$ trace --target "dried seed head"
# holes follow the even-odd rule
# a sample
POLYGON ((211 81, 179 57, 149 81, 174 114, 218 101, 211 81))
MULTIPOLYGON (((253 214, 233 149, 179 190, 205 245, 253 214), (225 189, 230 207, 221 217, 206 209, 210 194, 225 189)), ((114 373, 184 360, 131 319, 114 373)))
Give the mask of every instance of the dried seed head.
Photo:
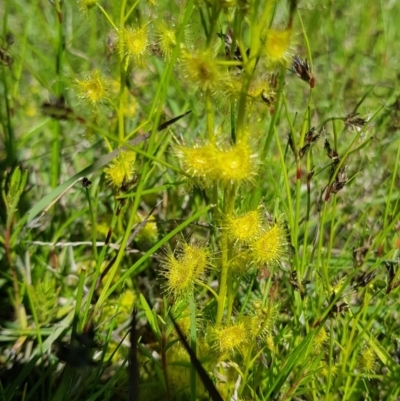
POLYGON ((297 76, 302 80, 308 83, 309 83, 310 87, 314 88, 315 83, 315 79, 308 61, 306 58, 304 61, 297 55, 294 57, 293 64, 293 68, 297 76))
POLYGON ((358 131, 361 130, 366 123, 367 121, 359 116, 359 113, 351 113, 345 117, 344 121, 346 125, 349 129, 358 131))

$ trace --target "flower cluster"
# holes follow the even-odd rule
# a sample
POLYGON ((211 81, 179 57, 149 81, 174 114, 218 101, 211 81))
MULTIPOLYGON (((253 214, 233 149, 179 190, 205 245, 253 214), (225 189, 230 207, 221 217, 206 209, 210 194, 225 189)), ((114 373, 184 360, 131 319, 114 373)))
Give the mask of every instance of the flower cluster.
POLYGON ((242 347, 247 343, 249 339, 248 334, 248 329, 243 321, 223 327, 217 327, 214 329, 212 334, 214 342, 214 349, 218 351, 221 355, 228 354, 233 354, 237 351, 241 351, 242 347))
POLYGON ((171 253, 167 254, 162 260, 162 264, 164 268, 163 274, 167 280, 165 284, 166 292, 176 297, 188 295, 193 291, 195 281, 201 279, 203 274, 209 266, 210 252, 207 246, 195 245, 184 243, 179 250, 177 256, 171 253))
POLYGON ((256 339, 261 339, 267 342, 271 342, 271 333, 274 325, 278 317, 278 311, 279 305, 270 303, 268 306, 264 307, 260 301, 254 301, 252 307, 252 313, 239 319, 236 322, 226 326, 215 327, 212 331, 213 349, 220 355, 229 355, 233 356, 236 352, 243 353, 246 351, 248 346, 254 345, 256 339))
POLYGON ((227 149, 222 149, 214 143, 208 142, 203 145, 192 147, 188 147, 180 146, 177 150, 177 155, 180 159, 182 169, 193 178, 206 185, 210 182, 220 182, 224 184, 233 183, 240 183, 246 181, 252 181, 256 173, 257 164, 255 159, 256 154, 252 153, 251 147, 243 142, 239 142, 227 149))
POLYGON ((286 255, 287 249, 287 233, 285 227, 279 220, 274 223, 267 225, 262 216, 262 209, 260 206, 258 209, 239 215, 228 218, 225 224, 229 234, 231 241, 237 243, 236 252, 239 255, 234 257, 231 264, 231 268, 237 273, 248 270, 243 268, 242 264, 256 263, 262 265, 279 262, 286 255))

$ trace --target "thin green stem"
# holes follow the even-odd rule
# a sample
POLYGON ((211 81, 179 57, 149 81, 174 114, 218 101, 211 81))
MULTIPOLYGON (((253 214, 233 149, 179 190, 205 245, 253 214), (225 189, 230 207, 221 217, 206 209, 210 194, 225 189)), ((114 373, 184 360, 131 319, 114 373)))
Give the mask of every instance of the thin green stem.
POLYGON ((59 184, 60 167, 61 161, 60 155, 61 149, 61 135, 62 137, 61 129, 61 125, 59 121, 54 121, 53 124, 54 125, 53 134, 52 148, 51 157, 51 184, 52 188, 56 188, 59 184))
POLYGON ((132 6, 126 14, 124 18, 124 23, 126 22, 132 13, 135 9, 138 4, 139 4, 140 0, 137 0, 132 6))
POLYGON ((96 4, 97 6, 101 11, 107 20, 116 32, 118 33, 118 29, 114 22, 112 20, 108 13, 105 10, 98 2, 96 4))
POLYGON ((328 269, 325 263, 322 259, 322 255, 324 235, 324 229, 327 212, 328 205, 327 201, 323 201, 323 209, 321 214, 320 212, 319 227, 318 231, 317 248, 317 266, 320 271, 322 271, 322 275, 326 291, 328 291, 329 287, 329 278, 328 269))
MULTIPOLYGON (((232 281, 229 277, 229 256, 231 248, 229 241, 228 231, 223 229, 220 237, 221 259, 221 270, 219 294, 216 319, 216 325, 220 325, 222 322, 227 295, 232 289, 232 281)), ((233 185, 225 189, 224 204, 224 213, 226 220, 233 216, 236 189, 236 186, 233 185)), ((230 319, 230 316, 227 316, 227 323, 230 319)), ((232 308, 229 308, 232 312, 232 308)))
MULTIPOLYGON (((57 0, 55 3, 57 16, 57 43, 56 66, 56 84, 55 89, 56 95, 59 99, 63 95, 62 68, 64 49, 63 11, 61 1, 57 0)), ((51 185, 54 189, 58 186, 60 177, 61 155, 61 148, 62 130, 60 121, 56 120, 54 124, 52 148, 51 165, 51 185)))
POLYGON ((221 271, 219 293, 217 310, 216 321, 217 326, 222 323, 223 315, 225 307, 226 297, 228 289, 228 285, 227 281, 229 269, 228 260, 228 236, 224 229, 224 231, 221 235, 219 243, 221 248, 221 257, 220 261, 221 265, 221 271))
MULTIPOLYGON (((118 116, 118 138, 120 143, 124 142, 125 136, 125 101, 126 73, 128 66, 128 58, 125 63, 124 41, 120 37, 119 44, 119 50, 120 84, 120 89, 118 103, 118 108, 117 112, 118 116)), ((123 32, 125 21, 125 13, 127 4, 127 0, 123 0, 121 4, 119 22, 120 28, 123 32)))
POLYGON ((212 90, 208 89, 205 96, 206 98, 206 112, 207 132, 208 141, 213 142, 215 141, 214 128, 214 109, 212 101, 212 96, 211 91, 212 90))
MULTIPOLYGON (((106 242, 102 248, 99 256, 96 262, 96 266, 92 282, 87 299, 86 306, 83 315, 82 321, 84 326, 88 320, 89 311, 91 306, 94 293, 98 284, 98 280, 100 276, 101 272, 101 268, 105 259, 108 248, 108 243, 106 242)), ((109 230, 109 233, 112 233, 117 223, 118 217, 119 201, 115 208, 109 230)), ((121 213, 123 209, 121 207, 120 212, 121 213)))
POLYGON ((212 294, 217 301, 218 301, 219 297, 217 293, 209 286, 201 281, 196 279, 195 282, 198 285, 203 287, 212 294))
POLYGON ((91 220, 91 224, 92 244, 92 249, 94 260, 98 261, 97 260, 97 256, 98 256, 97 252, 97 248, 96 244, 97 240, 97 228, 95 216, 93 207, 90 194, 89 192, 89 188, 85 188, 85 191, 89 207, 90 214, 91 220))
POLYGON ((289 213, 288 212, 289 225, 292 231, 292 237, 295 237, 294 224, 294 219, 292 209, 293 211, 293 203, 289 179, 285 162, 285 160, 278 133, 274 125, 274 132, 282 169, 282 174, 286 193, 289 213))
POLYGON ((213 42, 217 36, 216 34, 216 30, 218 25, 218 20, 221 10, 221 6, 219 2, 215 2, 212 9, 211 16, 210 27, 210 31, 207 38, 207 47, 209 48, 212 46, 213 42))
POLYGON ((306 45, 308 56, 309 61, 310 63, 311 69, 313 72, 313 65, 312 54, 310 44, 303 22, 299 9, 297 9, 297 14, 300 21, 304 38, 306 45))
POLYGON ((392 207, 392 197, 393 191, 396 186, 396 181, 398 178, 398 173, 397 175, 398 168, 400 164, 400 140, 397 149, 397 153, 395 161, 393 170, 392 177, 389 188, 384 216, 384 220, 383 226, 386 227, 388 222, 388 218, 390 213, 393 213, 393 210, 397 210, 396 209, 392 207))

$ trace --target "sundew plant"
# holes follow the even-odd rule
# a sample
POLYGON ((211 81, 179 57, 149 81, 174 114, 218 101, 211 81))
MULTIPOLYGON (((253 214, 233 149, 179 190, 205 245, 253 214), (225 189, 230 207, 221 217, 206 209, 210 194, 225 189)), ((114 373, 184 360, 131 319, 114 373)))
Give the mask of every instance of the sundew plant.
POLYGON ((399 400, 400 394, 399 288, 400 284, 400 146, 399 33, 396 27, 400 11, 395 1, 375 2, 276 0, 79 0, 4 0, 1 10, 0 51, 0 161, 1 165, 0 286, 0 400, 299 400, 399 400))

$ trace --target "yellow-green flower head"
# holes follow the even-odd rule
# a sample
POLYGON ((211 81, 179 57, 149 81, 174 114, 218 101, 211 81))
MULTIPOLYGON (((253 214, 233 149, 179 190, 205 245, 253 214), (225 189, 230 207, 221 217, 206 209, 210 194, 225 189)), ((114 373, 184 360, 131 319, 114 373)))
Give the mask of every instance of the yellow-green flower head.
POLYGON ((167 293, 176 297, 186 295, 192 292, 194 283, 194 277, 193 272, 187 270, 184 262, 181 259, 177 260, 173 254, 169 254, 164 260, 162 264, 165 270, 163 273, 167 280, 165 284, 165 288, 167 293))
POLYGON ((181 160, 181 166, 184 171, 194 178, 205 178, 212 179, 216 178, 214 171, 215 167, 215 162, 218 151, 218 148, 213 144, 209 143, 202 146, 188 147, 184 147, 182 146, 177 149, 177 155, 181 160))
POLYGON ((216 162, 214 171, 219 180, 225 183, 239 183, 245 181, 251 181, 257 173, 257 168, 255 159, 256 155, 252 153, 250 146, 249 146, 243 142, 239 142, 227 150, 220 150, 216 155, 216 162))
POLYGON ((204 52, 192 53, 185 51, 181 60, 181 65, 185 79, 191 84, 195 84, 202 90, 208 90, 215 91, 219 86, 221 80, 224 74, 217 62, 208 51, 204 52))
POLYGON ((210 254, 209 249, 205 246, 194 245, 185 243, 182 246, 182 250, 181 257, 183 261, 186 265, 189 270, 193 270, 195 277, 199 278, 201 274, 205 271, 209 264, 210 254))
POLYGON ((228 75, 220 84, 220 90, 221 94, 225 97, 225 100, 234 100, 239 98, 242 92, 243 84, 241 77, 241 76, 228 75))
POLYGON ((142 65, 145 57, 148 53, 150 43, 149 39, 148 28, 146 25, 141 27, 128 27, 123 29, 122 34, 122 38, 127 56, 133 59, 138 65, 142 65))
POLYGON ((340 371, 338 367, 338 365, 329 364, 327 361, 322 360, 320 363, 319 369, 321 369, 321 374, 325 377, 335 377, 338 373, 340 371))
POLYGON ((270 29, 267 33, 266 38, 265 49, 265 53, 269 62, 275 63, 276 62, 286 62, 290 57, 289 49, 291 42, 291 29, 282 30, 270 29))
POLYGON ((165 23, 161 23, 156 27, 157 33, 157 39, 160 50, 163 56, 166 60, 170 59, 172 52, 176 45, 176 38, 175 31, 167 27, 165 23))
POLYGON ((266 263, 278 262, 285 256, 287 243, 286 236, 286 231, 283 226, 280 222, 276 222, 271 228, 260 236, 256 241, 252 243, 251 247, 253 251, 254 257, 257 262, 265 264, 266 263))
POLYGON ((266 103, 269 107, 274 103, 276 96, 275 92, 270 86, 266 79, 262 80, 260 79, 251 84, 248 91, 248 95, 253 102, 259 102, 266 103))
POLYGON ((195 281, 201 279, 202 275, 207 268, 209 263, 208 261, 210 254, 207 247, 188 244, 183 244, 181 250, 176 258, 172 253, 167 255, 161 263, 165 270, 163 273, 167 280, 165 284, 166 292, 171 294, 176 297, 181 296, 185 296, 193 291, 195 281))
POLYGON ((220 354, 230 353, 232 354, 235 350, 240 351, 241 347, 247 343, 249 339, 248 331, 243 321, 232 325, 224 327, 218 327, 213 330, 213 338, 215 342, 214 346, 220 354))
POLYGON ((246 243, 253 241, 261 235, 262 229, 262 223, 261 214, 259 209, 251 211, 240 216, 230 218, 227 222, 227 228, 229 233, 232 238, 238 241, 246 243))
POLYGON ((76 89, 79 97, 86 100, 93 105, 95 105, 102 101, 107 95, 107 83, 98 70, 94 70, 93 72, 84 75, 82 79, 76 79, 75 84, 76 89))
POLYGON ((119 188, 125 183, 130 181, 134 178, 135 172, 134 164, 136 157, 136 153, 131 151, 127 151, 123 150, 120 153, 109 166, 104 169, 106 176, 107 181, 115 187, 119 188))
POLYGON ((365 346, 361 351, 358 363, 362 371, 368 373, 373 373, 376 368, 377 364, 377 358, 375 353, 371 347, 365 346))

